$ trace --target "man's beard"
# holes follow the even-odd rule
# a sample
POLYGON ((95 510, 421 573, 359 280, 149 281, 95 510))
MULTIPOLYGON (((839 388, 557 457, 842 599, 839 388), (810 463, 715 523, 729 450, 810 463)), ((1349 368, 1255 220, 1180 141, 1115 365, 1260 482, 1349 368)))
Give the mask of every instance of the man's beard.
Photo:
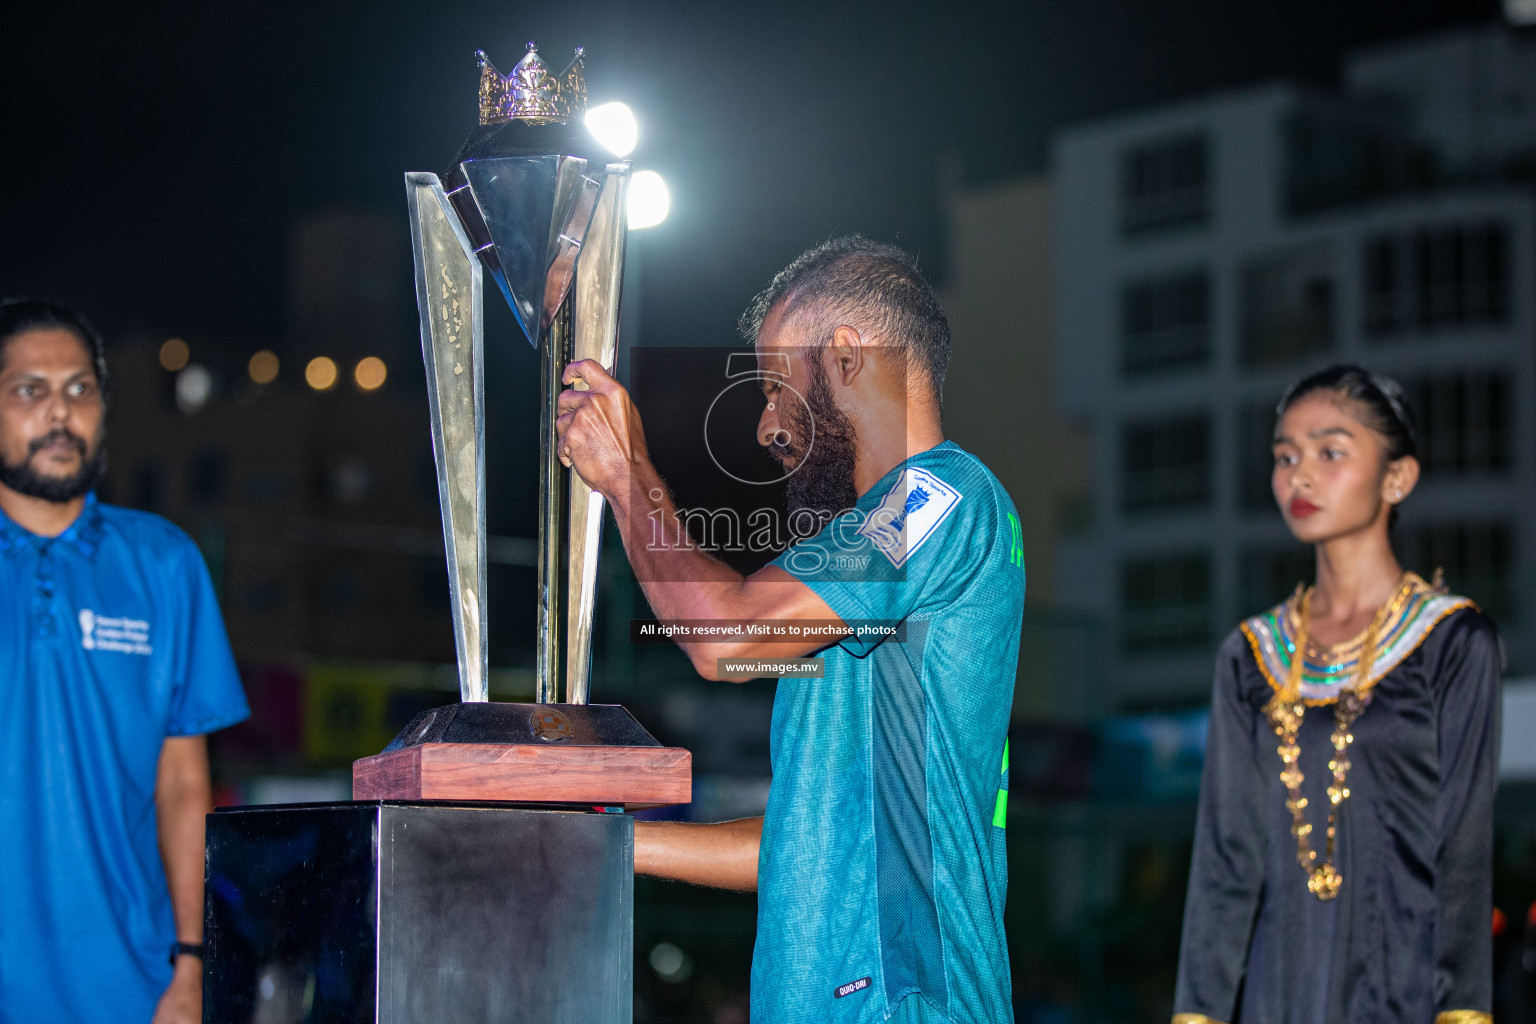
POLYGON ((84 440, 62 428, 58 428, 30 443, 26 456, 17 464, 10 464, 0 455, 0 484, 20 494, 54 503, 66 503, 84 495, 96 487, 105 472, 107 458, 106 445, 99 439, 93 453, 84 440), (34 470, 31 465, 32 459, 42 448, 61 440, 76 448, 82 459, 79 469, 66 476, 45 475, 34 470))
POLYGON ((787 483, 788 511, 792 521, 798 511, 809 510, 823 523, 836 515, 854 507, 858 497, 854 483, 856 456, 856 429, 851 421, 835 404, 826 371, 819 358, 811 358, 810 363, 811 385, 806 396, 806 402, 812 422, 805 422, 805 408, 794 402, 785 402, 791 436, 788 446, 770 445, 770 454, 782 464, 792 457, 798 462, 787 483))

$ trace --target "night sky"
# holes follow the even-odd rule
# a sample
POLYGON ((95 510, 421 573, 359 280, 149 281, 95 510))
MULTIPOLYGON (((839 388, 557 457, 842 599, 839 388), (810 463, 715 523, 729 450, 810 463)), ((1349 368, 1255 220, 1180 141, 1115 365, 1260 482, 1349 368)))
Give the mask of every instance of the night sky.
POLYGON ((133 331, 281 338, 287 330, 286 283, 289 230, 305 213, 338 205, 399 216, 401 250, 407 245, 402 171, 442 169, 475 119, 476 47, 508 71, 532 37, 556 71, 584 44, 591 101, 624 98, 642 120, 636 163, 662 171, 674 190, 673 217, 642 237, 646 343, 729 343, 736 314, 774 271, 815 240, 853 229, 915 249, 934 277, 943 277, 943 230, 937 184, 946 164, 972 183, 1044 170, 1052 132, 1086 118, 1280 76, 1330 85, 1348 49, 1498 14, 1493 1, 1291 2, 1020 2, 1003 4, 571 2, 555 4, 233 0, 219 3, 82 5, 62 2, 13 5, 0 24, 6 197, 0 205, 0 295, 41 294, 79 304, 112 335, 133 331))

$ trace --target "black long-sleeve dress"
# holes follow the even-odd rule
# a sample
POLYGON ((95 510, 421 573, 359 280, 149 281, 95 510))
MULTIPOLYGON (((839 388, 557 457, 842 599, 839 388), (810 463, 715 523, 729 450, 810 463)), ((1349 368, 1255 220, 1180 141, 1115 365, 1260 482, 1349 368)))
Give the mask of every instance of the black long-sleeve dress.
POLYGON ((1493 624, 1468 600, 1438 593, 1412 575, 1380 630, 1371 672, 1359 681, 1360 643, 1306 657, 1301 694, 1307 706, 1297 733, 1305 812, 1317 866, 1324 861, 1336 703, 1341 692, 1356 685, 1369 702, 1348 728, 1346 796, 1339 808, 1334 864, 1341 879, 1335 898, 1324 900, 1308 890, 1309 871, 1300 866, 1277 734, 1264 707, 1287 684, 1296 630, 1295 599, 1243 623, 1223 644, 1216 667, 1208 742, 1183 930, 1174 1017, 1176 1024, 1210 1021, 1248 1024, 1467 1024, 1491 1020, 1492 821, 1496 781, 1502 651, 1493 624))

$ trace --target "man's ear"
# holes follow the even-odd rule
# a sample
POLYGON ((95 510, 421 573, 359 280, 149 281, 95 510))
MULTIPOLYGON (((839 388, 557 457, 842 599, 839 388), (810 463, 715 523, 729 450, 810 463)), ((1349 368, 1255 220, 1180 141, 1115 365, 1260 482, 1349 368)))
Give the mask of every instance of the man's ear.
POLYGON ((859 375, 866 370, 867 356, 861 336, 854 328, 844 325, 835 329, 825 355, 831 361, 828 368, 829 376, 845 386, 850 386, 859 375))

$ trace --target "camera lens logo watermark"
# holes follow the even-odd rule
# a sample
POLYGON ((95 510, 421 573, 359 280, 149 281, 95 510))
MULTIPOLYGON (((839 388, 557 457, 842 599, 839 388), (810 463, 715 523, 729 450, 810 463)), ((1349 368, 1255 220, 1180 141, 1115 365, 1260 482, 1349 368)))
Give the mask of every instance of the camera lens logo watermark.
POLYGON ((726 476, 740 483, 756 486, 770 486, 786 480, 805 465, 815 445, 815 418, 805 397, 789 384, 789 356, 783 353, 729 353, 725 377, 730 381, 711 402, 704 421, 704 442, 712 462, 726 476), (775 460, 767 467, 755 452, 750 458, 730 454, 740 446, 734 443, 741 429, 744 409, 751 408, 750 397, 760 397, 769 384, 774 392, 768 400, 768 409, 775 413, 779 426, 770 442, 785 454, 794 454, 793 466, 775 460), (794 429, 804 431, 804 439, 795 438, 794 429))

